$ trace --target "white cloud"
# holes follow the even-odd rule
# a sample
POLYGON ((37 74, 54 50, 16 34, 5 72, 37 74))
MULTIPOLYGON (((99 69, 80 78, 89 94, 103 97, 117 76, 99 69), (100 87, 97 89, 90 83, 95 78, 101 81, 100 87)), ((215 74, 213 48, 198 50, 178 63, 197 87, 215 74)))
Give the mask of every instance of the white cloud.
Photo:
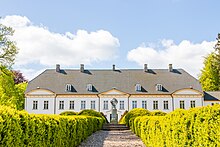
MULTIPOLYGON (((45 67, 54 67, 56 63, 58 63, 65 67, 72 67, 80 64, 81 63, 87 64, 91 64, 98 61, 102 61, 111 60, 117 57, 117 52, 120 45, 119 40, 115 37, 109 32, 104 30, 100 30, 93 32, 88 32, 85 30, 79 30, 74 34, 70 32, 67 32, 64 34, 55 33, 50 31, 45 27, 41 25, 34 25, 26 16, 20 16, 15 15, 11 16, 7 16, 4 18, 0 19, 0 23, 14 28, 15 32, 12 38, 17 42, 17 45, 20 49, 16 59, 15 67, 20 67, 36 63, 43 65, 45 67)), ((33 78, 32 75, 27 75, 28 78, 33 78)))
POLYGON ((146 46, 142 45, 128 52, 127 57, 128 61, 133 61, 137 63, 141 66, 145 63, 149 64, 149 68, 164 68, 162 69, 168 68, 168 64, 171 63, 173 64, 174 68, 182 68, 184 69, 195 77, 197 77, 201 70, 203 66, 203 62, 204 58, 206 55, 214 50, 213 48, 216 42, 214 41, 209 42, 205 41, 204 41, 200 43, 193 43, 189 41, 185 40, 184 40, 178 44, 175 44, 173 40, 163 40, 159 42, 159 49, 157 48, 152 47, 152 45, 146 46))

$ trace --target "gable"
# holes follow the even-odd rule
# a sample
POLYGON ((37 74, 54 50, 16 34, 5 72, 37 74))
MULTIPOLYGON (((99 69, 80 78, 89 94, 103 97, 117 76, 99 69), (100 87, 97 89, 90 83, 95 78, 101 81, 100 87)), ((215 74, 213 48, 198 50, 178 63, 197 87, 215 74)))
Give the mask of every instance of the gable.
POLYGON ((181 89, 176 91, 171 95, 196 95, 203 96, 203 92, 202 94, 200 91, 193 89, 188 88, 184 89, 181 89))
POLYGON ((36 89, 32 90, 25 94, 28 95, 55 95, 55 93, 50 90, 44 89, 36 89))
POLYGON ((126 93, 121 91, 114 88, 110 90, 102 93, 99 94, 101 95, 129 95, 126 93))

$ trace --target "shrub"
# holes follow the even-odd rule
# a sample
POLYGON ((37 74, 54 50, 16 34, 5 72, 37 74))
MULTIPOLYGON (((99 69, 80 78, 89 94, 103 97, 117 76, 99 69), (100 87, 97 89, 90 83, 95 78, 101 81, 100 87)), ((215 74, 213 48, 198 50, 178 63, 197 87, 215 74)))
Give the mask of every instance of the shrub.
POLYGON ((60 115, 65 116, 77 115, 77 112, 69 111, 65 111, 61 113, 60 114, 60 115))
POLYGON ((160 111, 153 111, 152 113, 151 111, 151 116, 165 116, 167 113, 160 111))
POLYGON ((103 119, 105 123, 106 121, 106 120, 105 116, 101 114, 101 113, 94 110, 88 109, 87 109, 80 111, 78 114, 78 115, 91 116, 99 117, 103 119))
POLYGON ((11 145, 18 146, 77 146, 90 135, 94 132, 102 128, 103 123, 103 119, 97 117, 85 116, 72 116, 72 117, 56 115, 43 115, 29 114, 24 111, 18 111, 5 106, 0 106, 0 146, 13 146, 11 145))
POLYGON ((125 121, 125 115, 129 112, 126 110, 121 117, 119 121, 119 124, 126 124, 125 121))
POLYGON ((210 106, 195 108, 188 110, 179 109, 172 112, 164 116, 144 116, 136 117, 133 121, 134 127, 133 131, 142 139, 146 146, 153 146, 157 147, 162 146, 202 146, 206 147, 211 146, 220 146, 220 109, 220 105, 213 105, 215 106, 210 106))

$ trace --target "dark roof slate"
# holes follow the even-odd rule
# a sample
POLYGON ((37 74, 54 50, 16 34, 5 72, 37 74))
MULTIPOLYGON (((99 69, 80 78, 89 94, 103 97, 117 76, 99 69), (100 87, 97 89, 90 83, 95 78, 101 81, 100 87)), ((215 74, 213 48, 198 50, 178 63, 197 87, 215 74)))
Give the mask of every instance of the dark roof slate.
POLYGON ((208 91, 204 92, 204 100, 207 101, 220 101, 220 91, 208 91))
POLYGON ((27 93, 32 90, 37 89, 37 87, 50 90, 58 94, 96 94, 104 92, 115 88, 123 92, 131 94, 170 94, 180 89, 193 87, 192 88, 201 92, 202 92, 201 86, 199 81, 182 69, 174 69, 173 72, 169 72, 168 69, 152 69, 148 72, 144 72, 143 69, 124 69, 115 71, 111 70, 87 70, 83 73, 78 70, 63 70, 59 73, 54 70, 56 69, 48 69, 29 82, 26 92, 27 93), (74 88, 74 92, 68 92, 65 90, 66 84, 72 84, 74 88), (140 83, 142 87, 142 91, 140 92, 135 91, 135 85, 140 83), (163 84, 163 91, 156 91, 156 84, 163 84), (93 84, 93 92, 87 91, 87 84, 93 84))

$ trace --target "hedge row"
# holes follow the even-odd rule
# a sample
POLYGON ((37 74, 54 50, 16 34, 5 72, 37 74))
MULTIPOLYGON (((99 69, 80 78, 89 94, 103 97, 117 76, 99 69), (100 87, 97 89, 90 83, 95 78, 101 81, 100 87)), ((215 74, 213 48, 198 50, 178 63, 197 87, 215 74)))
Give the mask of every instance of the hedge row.
POLYGON ((134 118, 132 124, 133 130, 137 135, 141 137, 146 146, 161 147, 195 147, 199 146, 204 147, 210 146, 214 147, 216 146, 220 146, 220 105, 216 105, 214 106, 210 106, 195 108, 188 110, 176 110, 170 113, 165 116, 141 116, 134 118))
POLYGON ((39 115, 29 114, 23 111, 18 111, 5 106, 0 106, 0 146, 37 146, 41 147, 56 146, 62 147, 63 146, 77 146, 85 139, 94 132, 98 130, 102 127, 104 121, 102 118, 87 116, 72 116, 46 115, 39 115))

